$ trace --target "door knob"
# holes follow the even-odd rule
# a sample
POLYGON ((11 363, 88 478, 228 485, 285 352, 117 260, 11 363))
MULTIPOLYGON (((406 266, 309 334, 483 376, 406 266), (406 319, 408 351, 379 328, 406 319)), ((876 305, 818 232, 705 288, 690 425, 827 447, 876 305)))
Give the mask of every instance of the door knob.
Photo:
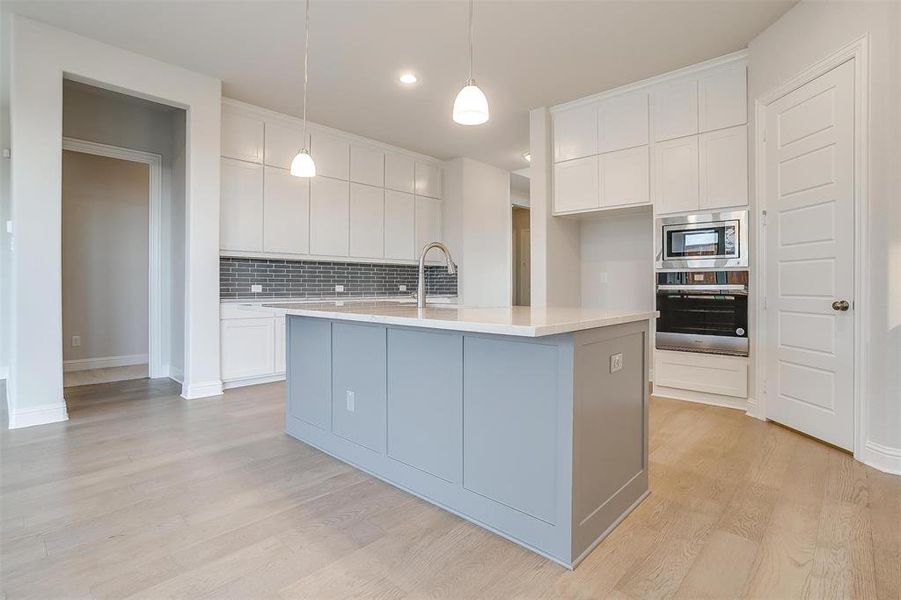
POLYGON ((847 300, 843 300, 839 301, 837 300, 832 303, 833 310, 840 311, 845 311, 849 310, 850 305, 847 300))

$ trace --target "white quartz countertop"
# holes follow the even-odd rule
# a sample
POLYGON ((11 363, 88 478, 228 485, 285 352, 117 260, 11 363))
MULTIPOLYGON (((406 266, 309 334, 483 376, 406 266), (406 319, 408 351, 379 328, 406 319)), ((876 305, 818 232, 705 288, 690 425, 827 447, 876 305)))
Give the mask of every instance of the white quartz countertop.
POLYGON ((246 306, 247 310, 264 311, 279 314, 392 325, 529 337, 537 337, 596 328, 651 319, 657 316, 657 312, 614 312, 597 309, 558 307, 472 307, 452 305, 431 305, 421 309, 408 303, 390 302, 331 301, 315 303, 265 303, 261 305, 246 306))

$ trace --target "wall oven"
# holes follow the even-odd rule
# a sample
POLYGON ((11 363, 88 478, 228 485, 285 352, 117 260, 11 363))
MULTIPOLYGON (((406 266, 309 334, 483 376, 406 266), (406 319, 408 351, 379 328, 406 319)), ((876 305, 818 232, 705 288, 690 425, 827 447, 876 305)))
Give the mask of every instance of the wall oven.
POLYGON ((728 211, 721 212, 658 218, 656 222, 656 269, 663 270, 748 268, 748 244, 747 211, 728 211))
POLYGON ((747 356, 749 347, 748 336, 748 271, 721 271, 717 272, 669 272, 657 274, 656 307, 660 314, 656 326, 656 345, 658 349, 747 356))

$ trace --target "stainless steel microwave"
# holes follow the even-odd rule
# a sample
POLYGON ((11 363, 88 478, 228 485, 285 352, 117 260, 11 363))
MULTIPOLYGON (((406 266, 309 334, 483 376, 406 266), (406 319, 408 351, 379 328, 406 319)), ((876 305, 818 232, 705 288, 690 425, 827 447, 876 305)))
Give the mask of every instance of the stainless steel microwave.
POLYGON ((656 269, 665 271, 672 270, 748 268, 748 240, 747 211, 726 211, 724 212, 697 214, 657 218, 656 223, 656 269))

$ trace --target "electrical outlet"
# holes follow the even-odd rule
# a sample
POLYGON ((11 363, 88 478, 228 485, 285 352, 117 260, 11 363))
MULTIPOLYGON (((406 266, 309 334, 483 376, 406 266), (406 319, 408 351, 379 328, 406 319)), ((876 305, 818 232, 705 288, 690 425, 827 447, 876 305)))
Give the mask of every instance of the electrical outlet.
POLYGON ((347 410, 351 412, 355 412, 355 392, 348 390, 346 392, 346 406, 347 410))
POLYGON ((335 292, 344 292, 344 286, 339 284, 340 285, 335 285, 335 292))
POLYGON ((81 337, 79 336, 72 336, 71 341, 71 346, 74 347, 80 347, 81 345, 81 337))
POLYGON ((251 293, 261 293, 262 291, 262 285, 260 284, 252 284, 251 287, 251 293))
POLYGON ((399 286, 399 291, 402 292, 406 292, 407 290, 407 286, 402 284, 400 285, 399 286))
POLYGON ((610 356, 610 373, 614 373, 621 370, 623 367, 623 353, 618 353, 610 356))

